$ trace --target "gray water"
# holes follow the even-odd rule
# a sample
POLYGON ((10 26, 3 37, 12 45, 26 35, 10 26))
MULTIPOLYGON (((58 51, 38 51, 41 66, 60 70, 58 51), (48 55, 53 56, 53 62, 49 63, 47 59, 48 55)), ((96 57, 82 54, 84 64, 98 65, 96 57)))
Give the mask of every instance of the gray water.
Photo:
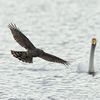
POLYGON ((23 0, 0 0, 0 100, 100 100, 100 70, 98 70, 97 74, 93 77, 87 73, 78 73, 77 71, 78 63, 84 61, 89 61, 91 42, 92 38, 97 38, 97 44, 95 52, 94 63, 96 68, 100 69, 100 30, 100 0, 23 0), (15 50, 20 51, 25 49, 20 46, 14 39, 10 31, 7 26, 10 23, 15 23, 20 29, 32 42, 35 46, 44 50, 44 51, 55 55, 69 61, 73 61, 70 66, 65 66, 61 64, 51 63, 39 58, 34 58, 32 64, 25 63, 20 61, 12 56, 10 50, 15 50))

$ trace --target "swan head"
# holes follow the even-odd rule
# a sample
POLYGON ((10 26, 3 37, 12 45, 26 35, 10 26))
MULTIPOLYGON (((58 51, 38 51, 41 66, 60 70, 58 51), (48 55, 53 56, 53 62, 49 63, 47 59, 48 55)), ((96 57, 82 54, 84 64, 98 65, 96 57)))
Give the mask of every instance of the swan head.
POLYGON ((96 45, 97 42, 95 37, 94 39, 93 37, 92 41, 92 45, 96 45))

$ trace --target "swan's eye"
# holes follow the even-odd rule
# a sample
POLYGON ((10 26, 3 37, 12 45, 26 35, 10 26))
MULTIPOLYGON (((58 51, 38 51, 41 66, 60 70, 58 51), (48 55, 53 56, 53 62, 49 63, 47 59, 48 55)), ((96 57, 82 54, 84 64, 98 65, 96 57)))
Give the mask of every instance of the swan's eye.
POLYGON ((92 44, 96 44, 96 39, 94 37, 92 40, 92 44))

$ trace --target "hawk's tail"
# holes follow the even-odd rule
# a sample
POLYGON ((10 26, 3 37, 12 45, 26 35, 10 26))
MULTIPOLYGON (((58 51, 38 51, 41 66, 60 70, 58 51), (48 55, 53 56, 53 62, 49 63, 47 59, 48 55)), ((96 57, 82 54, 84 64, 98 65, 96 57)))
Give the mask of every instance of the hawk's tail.
POLYGON ((22 51, 15 51, 11 50, 12 55, 20 60, 24 62, 32 63, 32 57, 29 57, 26 52, 22 51))

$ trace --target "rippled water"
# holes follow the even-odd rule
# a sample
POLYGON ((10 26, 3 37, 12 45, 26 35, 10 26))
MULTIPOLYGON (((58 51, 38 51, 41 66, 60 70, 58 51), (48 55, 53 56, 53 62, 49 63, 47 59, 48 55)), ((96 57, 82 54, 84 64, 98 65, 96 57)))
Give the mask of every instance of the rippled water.
POLYGON ((0 3, 0 60, 0 100, 100 100, 100 71, 93 77, 85 73, 77 73, 78 63, 82 61, 88 61, 89 57, 91 44, 91 40, 93 37, 97 38, 97 44, 95 54, 95 67, 99 67, 97 68, 100 69, 100 44, 100 39, 99 41, 100 35, 100 0, 23 0, 25 1, 17 0, 1 0, 0 3), (16 42, 13 38, 11 33, 7 26, 10 23, 15 23, 21 30, 32 42, 36 47, 40 48, 49 53, 51 53, 57 56, 69 61, 73 61, 70 66, 66 66, 59 64, 48 62, 39 58, 34 58, 33 64, 29 64, 22 62, 15 58, 11 55, 10 50, 26 50, 16 43, 16 42))

